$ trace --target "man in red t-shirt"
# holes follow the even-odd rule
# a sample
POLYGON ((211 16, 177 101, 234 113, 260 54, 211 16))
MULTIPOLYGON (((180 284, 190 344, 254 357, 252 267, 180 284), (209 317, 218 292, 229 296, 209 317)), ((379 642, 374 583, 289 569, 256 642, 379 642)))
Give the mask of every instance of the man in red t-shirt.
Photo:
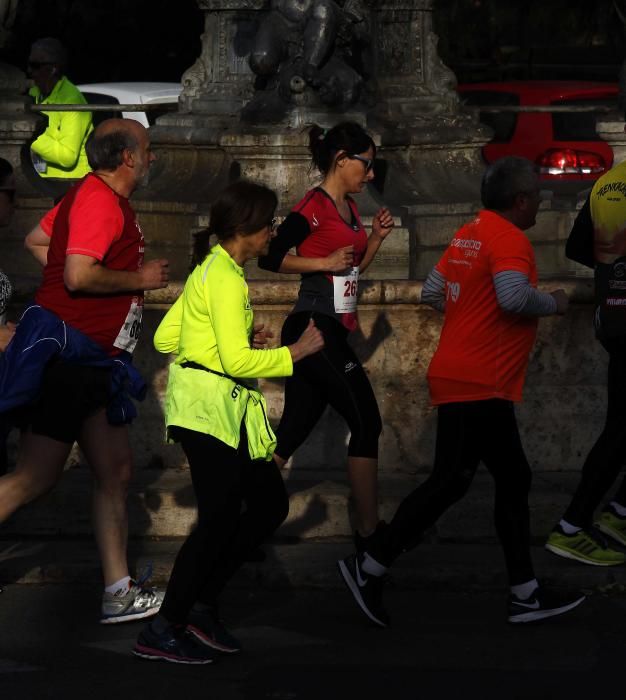
MULTIPOLYGON (((168 261, 154 260, 144 264, 144 239, 127 198, 145 178, 153 159, 147 130, 134 120, 112 119, 100 124, 86 146, 92 172, 74 186, 26 237, 26 247, 44 267, 42 283, 36 294, 36 303, 81 333, 111 357, 133 352, 140 329, 144 291, 168 286, 168 261)), ((16 469, 0 480, 0 523, 16 509, 52 488, 60 477, 74 442, 78 442, 95 478, 93 508, 95 534, 102 561, 105 587, 101 623, 113 623, 154 615, 160 604, 159 596, 130 579, 126 557, 127 529, 127 489, 131 474, 131 454, 127 425, 110 425, 105 409, 110 399, 111 369, 56 361, 46 368, 38 400, 27 410, 16 469)))
POLYGON ((467 492, 481 460, 495 480, 495 524, 504 552, 511 587, 508 620, 513 623, 528 622, 563 613, 577 606, 585 597, 558 595, 537 584, 530 556, 528 493, 532 475, 521 444, 513 404, 521 400, 524 379, 539 317, 565 313, 569 301, 562 288, 549 294, 538 291, 536 266, 532 246, 523 231, 533 226, 540 201, 537 168, 527 159, 509 157, 490 165, 483 178, 481 192, 484 208, 474 220, 460 228, 423 286, 422 301, 445 313, 439 344, 427 372, 432 401, 438 408, 436 448, 433 472, 429 478, 403 500, 389 525, 382 530, 370 550, 350 564, 355 574, 349 587, 359 605, 372 621, 382 625, 387 618, 382 604, 382 575, 397 556, 416 545, 427 528, 431 527, 446 510, 467 492))

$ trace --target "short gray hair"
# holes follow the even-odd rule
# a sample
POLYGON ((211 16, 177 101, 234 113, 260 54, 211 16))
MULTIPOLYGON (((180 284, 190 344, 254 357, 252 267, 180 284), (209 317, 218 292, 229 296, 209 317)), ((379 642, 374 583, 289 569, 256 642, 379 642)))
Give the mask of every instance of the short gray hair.
POLYGON ((123 164, 123 154, 125 150, 135 151, 139 144, 137 138, 130 130, 120 128, 110 131, 94 130, 89 136, 85 145, 85 149, 89 165, 94 171, 99 170, 111 172, 115 170, 123 164))
POLYGON ((526 158, 514 156, 507 156, 496 161, 489 165, 483 176, 481 186, 481 199, 485 208, 500 211, 510 210, 514 206, 516 195, 523 193, 531 193, 536 189, 539 170, 538 166, 526 158))

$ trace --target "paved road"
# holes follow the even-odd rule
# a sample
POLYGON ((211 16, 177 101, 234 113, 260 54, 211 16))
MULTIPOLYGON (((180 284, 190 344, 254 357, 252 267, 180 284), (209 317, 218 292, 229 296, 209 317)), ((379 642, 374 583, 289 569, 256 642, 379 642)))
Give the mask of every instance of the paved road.
POLYGON ((480 594, 390 590, 387 603, 395 624, 386 631, 368 626, 342 590, 234 590, 225 601, 224 616, 245 645, 245 653, 202 668, 148 662, 131 657, 129 651, 141 624, 107 627, 96 625, 98 588, 68 584, 38 586, 10 585, 0 597, 0 696, 3 700, 86 699, 181 700, 195 697, 210 700, 325 700, 361 698, 443 700, 587 699, 609 691, 615 697, 623 697, 626 601, 622 594, 592 596, 580 609, 554 622, 519 628, 504 623, 504 599, 495 592, 480 594))

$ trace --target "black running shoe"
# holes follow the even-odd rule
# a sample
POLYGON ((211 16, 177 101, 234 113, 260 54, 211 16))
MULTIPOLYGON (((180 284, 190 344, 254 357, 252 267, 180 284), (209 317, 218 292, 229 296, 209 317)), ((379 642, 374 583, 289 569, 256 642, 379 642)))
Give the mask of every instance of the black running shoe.
POLYGON ((195 637, 185 630, 178 631, 169 626, 163 633, 156 633, 148 623, 141 632, 133 649, 133 654, 145 659, 183 664, 197 665, 213 663, 216 653, 206 646, 198 642, 195 637))
POLYGON ((203 644, 221 653, 230 654, 240 652, 242 648, 241 643, 227 630, 219 619, 217 613, 212 611, 200 612, 192 610, 189 615, 187 629, 195 638, 203 644))
POLYGON ((508 622, 513 623, 526 623, 540 620, 565 613, 575 608, 585 600, 585 596, 580 593, 560 594, 540 586, 529 598, 522 600, 511 594, 508 603, 508 622))
POLYGON ((387 627, 390 621, 388 615, 383 606, 382 595, 384 583, 384 577, 371 576, 361 570, 359 559, 355 554, 338 561, 338 568, 344 581, 358 605, 371 621, 381 627, 387 627))

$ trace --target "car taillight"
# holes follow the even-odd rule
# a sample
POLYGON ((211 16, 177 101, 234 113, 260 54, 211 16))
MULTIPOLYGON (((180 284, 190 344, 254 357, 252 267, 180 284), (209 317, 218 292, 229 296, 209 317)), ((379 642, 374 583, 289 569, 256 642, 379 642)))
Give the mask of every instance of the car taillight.
POLYGON ((605 172, 606 166, 604 159, 599 154, 571 149, 550 149, 540 156, 537 160, 542 175, 558 175, 569 174, 586 175, 605 172))

